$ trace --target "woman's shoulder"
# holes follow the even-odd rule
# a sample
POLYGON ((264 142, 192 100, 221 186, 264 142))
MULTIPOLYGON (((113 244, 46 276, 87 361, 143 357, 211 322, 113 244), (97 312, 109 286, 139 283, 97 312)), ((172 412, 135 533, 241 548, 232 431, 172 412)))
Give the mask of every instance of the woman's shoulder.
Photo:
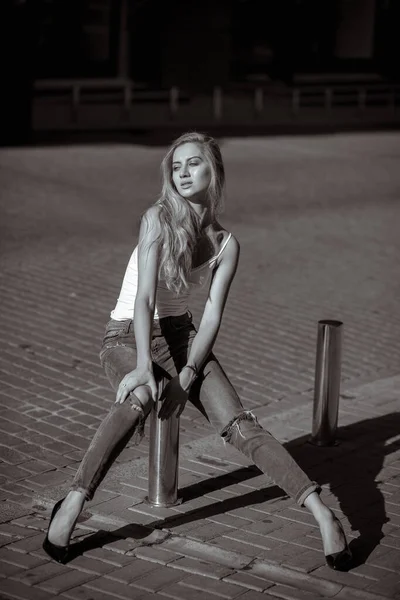
POLYGON ((233 234, 218 223, 215 229, 215 242, 217 249, 221 249, 229 243, 232 243, 232 245, 239 245, 237 238, 233 234))
POLYGON ((236 237, 230 232, 221 226, 217 231, 216 246, 217 251, 215 256, 216 260, 215 265, 219 265, 224 255, 229 256, 229 260, 236 261, 240 252, 240 245, 236 237))
POLYGON ((158 237, 162 230, 160 217, 161 207, 157 205, 152 205, 142 214, 140 227, 142 236, 158 237))
POLYGON ((161 206, 157 205, 152 205, 143 213, 142 218, 145 221, 150 224, 157 225, 160 221, 160 215, 162 210, 161 206))

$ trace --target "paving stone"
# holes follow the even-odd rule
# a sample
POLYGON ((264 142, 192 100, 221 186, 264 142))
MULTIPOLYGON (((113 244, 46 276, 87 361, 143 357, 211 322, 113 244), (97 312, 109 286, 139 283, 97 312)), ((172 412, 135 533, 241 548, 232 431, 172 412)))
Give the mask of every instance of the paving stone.
POLYGON ((122 554, 114 552, 106 548, 96 548, 85 552, 85 556, 96 559, 115 566, 116 567, 121 567, 132 564, 136 560, 133 556, 129 556, 122 554))
POLYGON ((29 569, 48 562, 48 558, 42 558, 28 554, 24 554, 20 552, 14 552, 7 547, 0 549, 0 559, 4 562, 17 566, 21 569, 29 569))
POLYGON ((10 550, 25 553, 29 553, 38 549, 41 548, 44 540, 44 534, 40 532, 40 534, 23 539, 9 544, 8 547, 10 550))
POLYGON ((22 583, 9 579, 2 579, 0 582, 1 587, 0 591, 5 594, 12 598, 16 598, 20 600, 50 600, 54 597, 53 593, 33 587, 25 585, 22 583))
POLYGON ((223 578, 223 580, 229 583, 239 586, 243 588, 249 589, 261 592, 269 588, 275 584, 273 582, 269 582, 265 579, 256 576, 246 572, 247 571, 239 571, 234 573, 223 578))
POLYGON ((328 566, 324 565, 314 570, 312 573, 313 576, 322 578, 322 579, 339 583, 359 589, 366 589, 370 585, 372 581, 366 577, 361 576, 354 573, 354 568, 349 572, 343 572, 332 570, 328 566))
POLYGON ((170 567, 176 569, 195 574, 203 575, 215 579, 221 579, 230 575, 233 571, 233 569, 209 562, 198 559, 193 559, 186 557, 182 557, 169 564, 170 567))
POLYGON ((81 600, 115 600, 117 596, 101 592, 100 590, 95 590, 88 588, 84 586, 79 586, 72 589, 68 590, 62 594, 56 597, 60 599, 81 600))
MULTIPOLYGON (((85 586, 86 588, 95 592, 95 593, 99 592, 109 594, 114 597, 120 598, 122 600, 136 600, 134 594, 136 593, 139 600, 141 599, 142 592, 138 590, 135 590, 130 586, 125 583, 120 582, 102 577, 91 580, 85 586)), ((94 596, 94 600, 97 598, 94 596)))
POLYGON ((145 559, 143 560, 154 562, 165 565, 176 560, 181 556, 173 552, 169 552, 156 546, 144 546, 136 549, 134 554, 140 559, 145 559))
POLYGON ((102 514, 113 515, 118 515, 122 509, 126 509, 131 507, 135 504, 131 497, 125 496, 116 496, 98 505, 97 508, 102 514))
POLYGON ((230 527, 237 528, 244 528, 248 529, 249 525, 253 523, 252 521, 238 517, 233 516, 228 514, 221 514, 206 518, 208 519, 206 520, 213 523, 219 523, 230 527))
POLYGON ((37 534, 35 530, 16 524, 19 520, 12 522, 8 522, 0 524, 0 531, 1 535, 8 536, 13 539, 21 539, 33 536, 37 534))
MULTIPOLYGON (((175 600, 188 600, 190 597, 190 600, 204 600, 205 595, 204 591, 196 589, 189 588, 181 582, 178 582, 164 588, 157 594, 161 597, 165 598, 165 597, 174 599, 175 600)), ((207 597, 219 597, 211 593, 207 591, 207 597)))
MULTIPOLYGON (((209 579, 207 576, 196 575, 192 575, 179 582, 179 585, 192 589, 200 591, 205 595, 207 595, 231 599, 238 597, 244 592, 239 586, 228 583, 224 580, 209 579)), ((188 589, 188 598, 190 598, 190 592, 188 589)))
POLYGON ((376 593, 379 594, 391 597, 398 595, 400 595, 400 575, 398 569, 396 573, 390 573, 382 580, 373 583, 366 587, 366 591, 372 594, 376 593))
POLYGON ((59 485, 60 483, 64 483, 64 481, 70 477, 70 473, 63 471, 58 470, 56 471, 48 471, 44 473, 39 473, 39 475, 30 476, 27 482, 33 485, 38 485, 44 487, 51 487, 59 485))
POLYGON ((267 592, 263 593, 258 592, 253 590, 249 590, 249 591, 244 592, 240 597, 241 600, 266 600, 269 596, 267 592))
POLYGON ((188 532, 187 537, 197 540, 205 541, 209 541, 224 534, 228 532, 232 532, 232 528, 226 525, 222 524, 204 524, 192 529, 188 532))
POLYGON ((242 542, 245 546, 250 545, 258 548, 270 550, 272 545, 267 536, 259 535, 240 529, 242 530, 226 532, 223 536, 230 540, 242 542))
POLYGON ((30 476, 30 472, 25 469, 21 467, 17 467, 13 465, 9 465, 5 463, 0 463, 0 476, 4 476, 8 480, 17 481, 26 479, 30 476))
MULTIPOLYGON (((11 578, 14 574, 22 572, 21 571, 21 566, 20 566, 3 561, 0 558, 0 578, 11 578)), ((1 579, 0 581, 0 593, 1 591, 1 579)))
POLYGON ((285 565, 291 568, 308 573, 318 568, 325 564, 325 558, 322 551, 309 550, 305 551, 302 549, 298 549, 297 555, 291 556, 287 559, 282 561, 282 565, 285 565))
POLYGON ((185 573, 168 567, 159 566, 159 568, 149 573, 143 577, 136 579, 129 584, 133 587, 150 592, 156 592, 168 586, 181 580, 185 577, 185 573))
POLYGON ((304 591, 293 587, 278 584, 273 586, 269 591, 273 598, 279 598, 283 600, 324 600, 325 597, 317 595, 313 592, 304 591))
POLYGON ((103 575, 112 571, 115 571, 115 565, 110 564, 103 561, 99 560, 86 556, 78 556, 73 559, 70 564, 71 568, 94 574, 103 575))
POLYGON ((1 445, 0 446, 0 460, 10 464, 15 465, 23 463, 27 461, 27 456, 21 453, 14 449, 1 445))
POLYGON ((58 564, 54 561, 51 561, 33 568, 26 569, 24 573, 20 573, 16 576, 14 576, 14 579, 26 585, 33 586, 42 582, 48 579, 50 579, 62 573, 66 573, 67 569, 65 566, 58 564))
POLYGON ((64 591, 83 584, 97 577, 94 573, 88 573, 81 571, 71 569, 67 569, 63 573, 37 584, 39 588, 46 590, 55 594, 59 594, 64 591))
POLYGON ((225 537, 220 537, 222 538, 217 538, 211 541, 212 544, 216 546, 220 549, 225 550, 231 552, 237 553, 243 556, 248 557, 249 562, 252 557, 259 557, 264 553, 259 547, 255 547, 250 544, 245 544, 241 541, 232 539, 225 537))
MULTIPOLYGON (((49 523, 48 519, 34 515, 30 514, 13 520, 12 524, 15 526, 20 528, 21 535, 24 531, 24 536, 33 535, 32 529, 37 530, 43 531, 47 529, 49 523)), ((13 529, 17 534, 19 529, 13 529)))
POLYGON ((112 580, 128 584, 148 573, 153 573, 159 569, 159 565, 153 562, 136 559, 125 566, 111 572, 106 575, 106 578, 112 580))

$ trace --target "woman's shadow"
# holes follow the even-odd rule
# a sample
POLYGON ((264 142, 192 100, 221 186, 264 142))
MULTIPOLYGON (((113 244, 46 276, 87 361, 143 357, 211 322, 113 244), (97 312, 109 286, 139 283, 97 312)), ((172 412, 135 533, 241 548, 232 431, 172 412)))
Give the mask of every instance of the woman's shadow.
POLYGON ((358 531, 360 535, 349 543, 353 554, 352 568, 365 563, 368 557, 384 536, 383 526, 390 521, 386 513, 384 496, 379 486, 390 479, 390 475, 384 477, 385 482, 378 477, 385 465, 385 458, 400 449, 400 439, 390 442, 391 438, 398 436, 400 429, 400 413, 393 413, 357 422, 340 428, 337 435, 339 445, 330 447, 318 447, 308 443, 302 443, 308 438, 301 438, 287 445, 291 453, 312 479, 316 479, 322 485, 327 484, 331 493, 337 498, 340 509, 348 520, 353 531, 358 531))
MULTIPOLYGON (((400 449, 400 439, 389 443, 390 438, 397 436, 400 429, 400 412, 386 415, 365 420, 338 428, 337 437, 339 444, 335 446, 319 447, 309 443, 309 436, 302 436, 284 445, 310 477, 322 485, 326 485, 339 502, 339 507, 349 522, 353 531, 358 531, 360 535, 349 543, 353 554, 352 567, 363 564, 384 536, 382 528, 389 520, 386 515, 384 497, 379 488, 380 482, 379 475, 384 465, 385 457, 400 449)), ((271 485, 265 488, 259 489, 196 509, 154 521, 145 526, 131 524, 111 532, 100 531, 71 546, 71 559, 92 549, 97 548, 127 537, 142 541, 146 545, 146 539, 154 529, 169 529, 192 522, 285 496, 285 492, 275 485, 271 485)), ((246 481, 258 476, 262 473, 256 466, 250 466, 204 480, 181 489, 180 494, 185 502, 223 488, 234 483, 246 481)))

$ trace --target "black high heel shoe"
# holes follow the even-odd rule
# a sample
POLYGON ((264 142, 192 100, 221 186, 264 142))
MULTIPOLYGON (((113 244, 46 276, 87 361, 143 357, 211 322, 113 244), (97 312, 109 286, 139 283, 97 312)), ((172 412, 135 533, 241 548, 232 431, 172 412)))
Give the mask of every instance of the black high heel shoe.
POLYGON ((341 571, 346 571, 350 565, 352 554, 348 545, 343 527, 339 519, 334 515, 334 520, 338 524, 340 528, 346 543, 345 548, 341 551, 325 556, 326 563, 331 569, 341 571))
MULTIPOLYGON (((51 558, 59 563, 64 564, 67 562, 68 558, 69 548, 69 544, 65 546, 59 546, 54 544, 49 541, 47 532, 47 534, 42 546, 45 551, 51 558)), ((48 532, 49 530, 52 522, 55 516, 60 508, 62 503, 65 498, 63 498, 55 504, 52 511, 48 528, 48 532)))

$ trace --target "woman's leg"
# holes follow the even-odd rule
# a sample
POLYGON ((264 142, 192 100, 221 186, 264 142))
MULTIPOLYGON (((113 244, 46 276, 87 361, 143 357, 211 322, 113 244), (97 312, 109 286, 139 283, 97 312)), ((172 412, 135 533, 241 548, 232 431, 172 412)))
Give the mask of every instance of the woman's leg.
POLYGON ((73 529, 86 501, 90 501, 99 485, 111 466, 135 433, 137 437, 137 444, 141 440, 144 421, 151 409, 151 394, 148 386, 141 386, 135 390, 123 404, 114 404, 96 432, 75 476, 69 491, 60 509, 53 520, 48 533, 49 541, 56 545, 63 546, 68 544, 73 529))
POLYGON ((208 419, 221 436, 225 443, 229 443, 245 455, 289 495, 302 506, 307 495, 320 489, 317 483, 312 482, 285 448, 266 430, 261 427, 256 418, 251 412, 244 409, 240 399, 215 356, 211 354, 204 365, 202 373, 193 388, 193 392, 196 397, 191 394, 190 398, 195 405, 200 403, 202 412, 206 412, 208 419))
MULTIPOLYGON (((133 391, 123 404, 113 404, 108 414, 103 420, 93 438, 77 471, 69 492, 52 522, 48 532, 48 538, 50 542, 59 546, 67 545, 78 517, 83 508, 85 501, 91 500, 98 486, 115 460, 133 436, 136 435, 136 444, 140 443, 142 437, 145 420, 151 410, 152 402, 150 389, 146 386, 140 386, 133 391)), ((115 393, 123 376, 135 368, 136 362, 136 346, 133 335, 129 333, 130 325, 129 321, 121 323, 112 323, 108 326, 100 355, 102 365, 115 393)))
POLYGON ((244 410, 240 399, 214 355, 210 354, 197 381, 191 389, 190 399, 206 416, 224 440, 243 453, 301 506, 305 506, 311 511, 320 527, 324 543, 325 555, 342 550, 345 542, 331 510, 324 504, 319 495, 321 487, 310 479, 280 442, 261 426, 251 412, 244 410))

